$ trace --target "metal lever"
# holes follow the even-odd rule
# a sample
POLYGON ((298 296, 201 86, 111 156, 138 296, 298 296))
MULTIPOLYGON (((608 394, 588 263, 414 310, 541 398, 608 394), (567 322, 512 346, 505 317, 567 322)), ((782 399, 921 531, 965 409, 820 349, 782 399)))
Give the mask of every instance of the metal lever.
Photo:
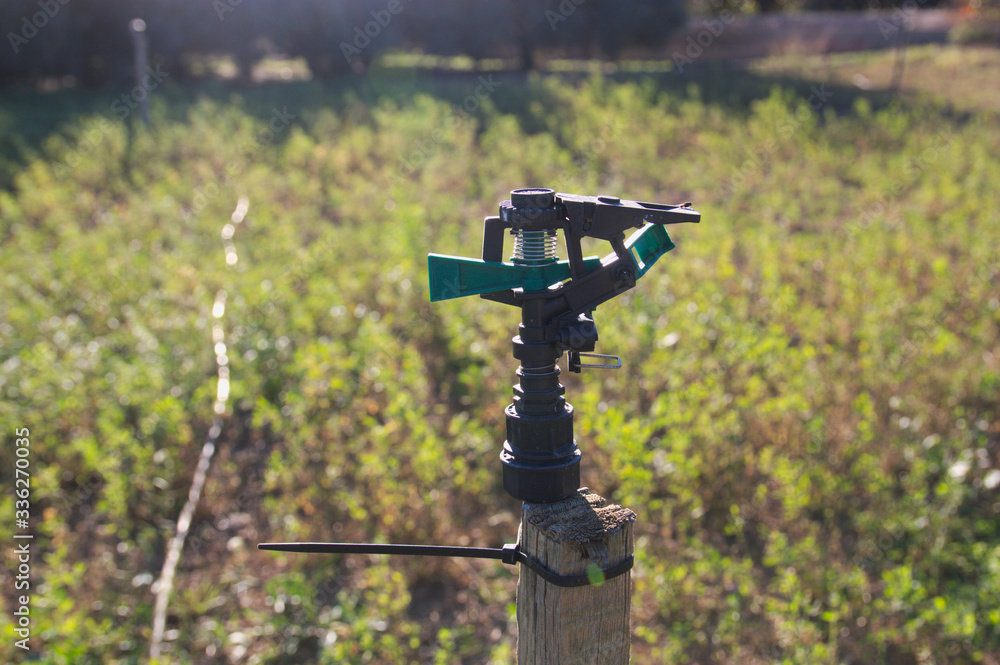
POLYGON ((601 354, 582 352, 574 352, 570 351, 568 355, 568 369, 572 372, 578 373, 583 369, 618 369, 622 367, 622 362, 620 357, 615 355, 601 354), (597 363, 581 364, 581 358, 583 357, 602 359, 614 359, 617 364, 595 364, 597 363))
POLYGON ((299 543, 258 543, 258 549, 265 550, 304 553, 332 553, 381 554, 495 559, 509 565, 523 563, 548 582, 561 587, 576 587, 600 584, 623 574, 633 567, 634 559, 631 555, 621 562, 604 570, 595 564, 591 564, 586 574, 569 576, 558 574, 527 556, 516 543, 506 544, 501 548, 488 548, 394 544, 370 544, 303 542, 299 543))

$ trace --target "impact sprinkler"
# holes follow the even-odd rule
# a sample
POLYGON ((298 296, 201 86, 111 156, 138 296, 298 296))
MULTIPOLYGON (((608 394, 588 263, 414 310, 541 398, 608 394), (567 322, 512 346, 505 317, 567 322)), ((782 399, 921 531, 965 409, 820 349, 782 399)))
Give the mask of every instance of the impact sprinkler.
POLYGON ((579 488, 581 454, 573 438, 573 407, 565 401, 558 362, 564 351, 568 354, 568 370, 575 373, 588 368, 620 368, 620 357, 593 353, 598 337, 593 311, 596 307, 634 287, 655 261, 674 246, 663 225, 700 221, 700 214, 690 208, 690 203, 671 205, 626 200, 613 196, 584 196, 559 193, 543 188, 513 190, 510 199, 499 204, 499 216, 485 218, 482 259, 429 254, 430 297, 434 301, 472 295, 521 308, 522 320, 513 341, 513 356, 520 361, 512 404, 505 409, 507 437, 501 455, 504 489, 519 501, 548 503, 566 498, 579 488), (592 238, 608 241, 614 251, 603 258, 582 256, 581 239, 592 238), (505 233, 514 235, 513 253, 509 262, 503 262, 505 233), (557 259, 557 232, 563 231, 567 260, 557 259), (625 231, 636 229, 626 240, 625 231))
MULTIPOLYGON (((510 198, 499 205, 499 215, 485 218, 481 259, 432 254, 428 258, 431 302, 478 294, 485 299, 521 308, 522 320, 513 341, 513 354, 520 364, 512 403, 506 407, 506 438, 501 456, 504 489, 516 499, 533 504, 555 503, 578 493, 581 455, 573 436, 573 407, 565 401, 558 363, 564 352, 568 354, 568 369, 575 373, 587 368, 621 368, 619 357, 594 353, 598 335, 593 314, 596 307, 633 288, 659 257, 675 247, 664 227, 669 224, 700 221, 700 214, 687 204, 673 205, 641 202, 610 196, 587 196, 559 193, 547 188, 514 189, 510 198), (604 257, 583 257, 581 242, 584 237, 608 241, 614 251, 604 257), (512 257, 504 261, 505 235, 514 235, 512 257), (567 258, 561 261, 557 256, 559 231, 564 237, 567 258)), ((577 575, 559 574, 526 554, 518 543, 495 548, 339 543, 270 543, 257 545, 261 549, 294 552, 390 554, 491 558, 510 564, 522 563, 547 582, 560 587, 584 586, 613 579, 632 568, 632 555, 615 564, 577 575)))

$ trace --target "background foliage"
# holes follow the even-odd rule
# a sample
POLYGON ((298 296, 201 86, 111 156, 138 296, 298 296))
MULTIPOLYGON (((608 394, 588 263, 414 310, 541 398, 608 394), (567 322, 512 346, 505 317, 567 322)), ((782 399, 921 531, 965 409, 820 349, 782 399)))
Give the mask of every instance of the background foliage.
MULTIPOLYGON (((633 661, 637 663, 996 663, 1000 653, 1000 226, 996 204, 1000 123, 992 110, 955 111, 944 99, 892 99, 832 84, 818 108, 809 85, 752 72, 603 78, 501 76, 497 92, 468 112, 461 105, 478 84, 475 76, 430 77, 405 69, 335 85, 299 83, 245 89, 163 87, 155 99, 152 128, 130 131, 107 111, 110 100, 96 93, 18 94, 0 101, 0 123, 26 138, 5 145, 0 211, 0 421, 32 428, 34 521, 40 548, 32 609, 41 663, 146 663, 154 582, 211 420, 216 387, 211 308, 218 291, 226 290, 225 329, 232 395, 217 455, 183 560, 168 623, 167 663, 511 662, 515 576, 497 563, 263 555, 255 542, 299 539, 500 545, 516 534, 519 506, 499 488, 498 453, 514 367, 509 348, 516 312, 475 298, 429 305, 425 269, 427 251, 477 255, 483 217, 516 186, 535 185, 661 201, 693 200, 706 221, 674 232, 677 247, 626 296, 598 311, 602 349, 625 357, 624 370, 565 377, 584 457, 584 483, 637 512, 633 661), (232 238, 240 260, 227 266, 220 235, 240 195, 249 199, 249 213, 232 238), (267 128, 276 112, 292 117, 285 126, 267 128)), ((9 585, 4 585, 0 654, 14 660, 9 585)), ((13 494, 3 492, 0 514, 11 515, 13 494)))
POLYGON ((304 59, 314 76, 327 78, 364 70, 380 55, 401 50, 435 56, 466 56, 478 62, 505 60, 531 71, 545 58, 584 57, 615 61, 628 54, 655 55, 668 58, 691 44, 667 46, 691 13, 696 25, 715 20, 709 43, 719 36, 718 19, 728 26, 734 14, 883 11, 878 28, 887 48, 897 41, 899 30, 921 10, 942 7, 960 8, 963 21, 953 35, 958 40, 997 43, 998 0, 690 0, 436 0, 430 3, 407 0, 134 0, 5 0, 0 6, 0 31, 5 45, 0 50, 0 84, 66 78, 90 88, 128 80, 133 48, 126 26, 136 17, 146 20, 151 63, 168 71, 174 80, 205 75, 207 63, 224 58, 236 75, 249 80, 255 63, 272 54, 304 59))
POLYGON ((536 51, 615 58, 625 46, 648 48, 663 44, 685 20, 682 0, 502 0, 437 0, 431 3, 408 0, 216 0, 197 2, 186 0, 133 0, 110 3, 97 0, 6 0, 0 7, 0 23, 7 46, 0 50, 0 82, 69 75, 85 85, 94 86, 126 79, 133 49, 126 27, 135 16, 147 23, 152 60, 176 78, 197 74, 205 56, 230 56, 242 75, 249 78, 251 66, 264 55, 277 53, 306 59, 314 75, 327 77, 362 70, 381 52, 403 48, 441 56, 465 55, 475 58, 520 58, 523 68, 533 68, 536 51), (46 39, 33 38, 40 31, 46 39))

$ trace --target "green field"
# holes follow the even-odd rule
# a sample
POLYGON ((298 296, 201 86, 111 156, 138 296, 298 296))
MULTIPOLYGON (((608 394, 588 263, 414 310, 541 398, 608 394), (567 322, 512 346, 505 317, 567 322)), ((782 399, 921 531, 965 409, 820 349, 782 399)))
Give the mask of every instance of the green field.
MULTIPOLYGON (((472 111, 458 110, 482 84, 478 74, 389 67, 334 85, 305 81, 237 89, 210 83, 184 89, 168 81, 154 93, 151 128, 129 132, 110 107, 121 92, 9 92, 0 99, 0 419, 4 424, 0 540, 4 544, 0 660, 19 663, 27 654, 14 646, 14 427, 31 429, 32 653, 41 663, 147 663, 157 577, 215 413, 218 351, 228 356, 230 389, 216 454, 174 584, 162 663, 512 663, 516 572, 496 562, 276 555, 255 550, 265 540, 338 540, 498 546, 516 537, 520 505, 501 490, 498 457, 516 364, 509 352, 518 312, 477 298, 428 303, 426 253, 479 255, 482 221, 513 188, 527 185, 664 202, 693 201, 704 222, 670 229, 677 246, 628 294, 598 309, 599 352, 620 354, 626 364, 619 372, 563 374, 583 455, 583 484, 637 512, 632 663, 997 664, 1000 656, 1000 121, 991 96, 950 98, 948 90, 863 91, 827 71, 766 65, 748 70, 698 69, 682 74, 494 74, 472 111), (242 196, 249 207, 243 222, 224 230, 242 196)), ((998 51, 974 52, 976 68, 952 67, 964 50, 920 49, 921 76, 997 72, 998 51)))

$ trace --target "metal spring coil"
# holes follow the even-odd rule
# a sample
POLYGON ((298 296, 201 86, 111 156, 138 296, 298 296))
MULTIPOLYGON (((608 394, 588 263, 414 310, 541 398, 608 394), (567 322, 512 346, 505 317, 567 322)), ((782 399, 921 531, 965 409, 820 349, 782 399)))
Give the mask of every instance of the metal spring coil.
POLYGON ((512 262, 530 265, 538 265, 556 261, 557 239, 554 234, 550 235, 548 231, 518 231, 515 238, 512 262))

